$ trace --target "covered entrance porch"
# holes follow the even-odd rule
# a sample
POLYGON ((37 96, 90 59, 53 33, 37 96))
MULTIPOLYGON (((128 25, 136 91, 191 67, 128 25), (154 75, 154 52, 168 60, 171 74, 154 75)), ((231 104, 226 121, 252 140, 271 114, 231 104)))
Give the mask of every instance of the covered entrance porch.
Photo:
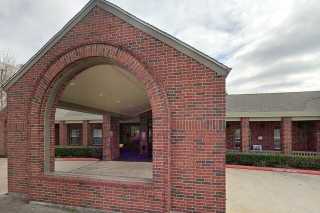
POLYGON ((148 98, 142 84, 132 75, 119 67, 112 65, 98 65, 89 68, 70 81, 66 86, 58 102, 58 109, 55 115, 55 136, 56 154, 62 153, 62 157, 76 157, 80 149, 85 151, 90 156, 80 156, 83 157, 94 157, 103 160, 134 161, 152 161, 152 113, 148 98))
POLYGON ((280 154, 302 156, 320 156, 320 122, 318 118, 282 117, 284 118, 239 118, 240 122, 234 119, 227 121, 226 127, 226 133, 227 143, 226 141, 227 150, 231 152, 245 152, 267 154, 280 154))
MULTIPOLYGON (((111 3, 98 0, 92 0, 27 63, 19 71, 5 86, 8 99, 8 192, 21 194, 31 201, 43 202, 99 209, 111 212, 129 212, 136 213, 149 211, 156 212, 225 212, 224 126, 225 106, 225 79, 231 69, 186 44, 139 19, 111 3), (73 110, 96 113, 102 116, 101 131, 96 130, 95 136, 101 135, 102 159, 109 161, 119 158, 119 132, 122 120, 133 119, 152 109, 152 130, 141 127, 139 147, 139 154, 148 154, 147 132, 152 132, 152 178, 147 181, 138 181, 100 180, 82 175, 59 175, 55 169, 55 113, 57 108, 69 108, 73 110)), ((77 127, 70 131, 67 137, 72 147, 89 129, 77 127)), ((90 142, 86 136, 83 143, 90 142)))

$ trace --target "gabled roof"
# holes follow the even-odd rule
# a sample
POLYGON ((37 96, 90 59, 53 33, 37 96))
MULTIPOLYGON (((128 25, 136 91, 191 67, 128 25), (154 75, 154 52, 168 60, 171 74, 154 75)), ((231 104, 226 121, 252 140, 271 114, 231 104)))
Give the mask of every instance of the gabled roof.
POLYGON ((227 76, 231 68, 230 68, 207 55, 201 52, 187 44, 159 29, 149 24, 129 13, 117 6, 111 3, 104 0, 91 0, 86 4, 84 8, 73 17, 65 26, 42 47, 26 64, 22 66, 20 70, 1 87, 8 88, 14 83, 33 65, 53 46, 74 26, 84 17, 96 6, 97 6, 112 14, 116 16, 135 27, 165 43, 183 53, 194 59, 200 63, 215 71, 218 75, 227 76))
POLYGON ((320 91, 312 91, 308 92, 299 92, 277 93, 251 94, 228 95, 226 99, 226 105, 227 117, 264 117, 307 116, 320 116, 320 91))

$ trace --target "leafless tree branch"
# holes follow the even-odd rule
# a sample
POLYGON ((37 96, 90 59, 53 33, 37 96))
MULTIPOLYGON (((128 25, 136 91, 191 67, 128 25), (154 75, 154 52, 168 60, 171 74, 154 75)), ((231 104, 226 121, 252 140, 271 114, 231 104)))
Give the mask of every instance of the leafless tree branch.
MULTIPOLYGON (((1 85, 5 83, 17 70, 15 63, 15 58, 7 52, 0 52, 0 83, 1 85)), ((0 110, 2 110, 6 105, 6 94, 2 87, 0 87, 0 110)))

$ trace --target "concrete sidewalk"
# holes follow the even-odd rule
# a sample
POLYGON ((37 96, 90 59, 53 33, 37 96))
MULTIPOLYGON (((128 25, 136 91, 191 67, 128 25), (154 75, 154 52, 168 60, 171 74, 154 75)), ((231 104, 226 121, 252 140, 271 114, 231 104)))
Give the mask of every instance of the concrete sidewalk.
POLYGON ((7 213, 65 213, 69 212, 70 213, 71 211, 55 208, 28 204, 23 201, 19 199, 4 195, 0 195, 0 212, 7 213))
POLYGON ((8 191, 7 184, 8 186, 7 179, 7 159, 5 158, 0 158, 0 194, 6 193, 8 191))
MULTIPOLYGON (((227 197, 227 213, 319 213, 320 205, 320 176, 315 175, 299 174, 283 172, 265 171, 231 168, 227 168, 226 173, 227 197)), ((69 172, 73 174, 83 173, 85 175, 97 175, 100 177, 106 177, 110 175, 114 175, 121 176, 128 175, 128 170, 130 175, 137 175, 141 178, 150 178, 151 172, 151 163, 137 163, 132 164, 117 162, 109 162, 109 163, 89 161, 58 161, 55 168, 61 172, 69 172), (132 171, 135 165, 137 169, 136 173, 132 171)), ((54 209, 48 207, 26 204, 18 200, 14 200, 4 196, 0 197, 0 212, 13 213, 43 213, 41 212, 49 213, 54 212, 61 213, 70 212, 71 210, 54 209)), ((7 192, 7 183, 6 179, 7 175, 7 163, 6 159, 0 159, 0 193, 7 192)))

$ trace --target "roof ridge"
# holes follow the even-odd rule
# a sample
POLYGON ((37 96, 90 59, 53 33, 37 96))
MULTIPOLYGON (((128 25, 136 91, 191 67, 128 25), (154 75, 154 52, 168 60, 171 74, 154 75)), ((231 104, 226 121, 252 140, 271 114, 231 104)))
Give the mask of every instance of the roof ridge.
POLYGON ((7 81, 0 86, 6 89, 13 84, 31 67, 53 46, 68 32, 70 31, 72 27, 82 20, 82 18, 86 15, 96 6, 98 6, 106 11, 111 13, 131 25, 161 41, 181 52, 186 55, 194 59, 205 66, 215 71, 218 75, 227 76, 231 68, 230 68, 222 63, 191 46, 172 36, 167 33, 140 19, 116 5, 110 2, 103 0, 90 0, 74 17, 65 24, 63 28, 56 33, 40 50, 33 56, 7 81))
POLYGON ((280 94, 287 94, 302 93, 314 93, 319 92, 320 94, 320 91, 316 90, 313 90, 309 91, 302 91, 286 92, 273 92, 267 93, 269 92, 263 93, 248 93, 232 94, 226 94, 229 96, 233 96, 248 95, 265 95, 280 94))

